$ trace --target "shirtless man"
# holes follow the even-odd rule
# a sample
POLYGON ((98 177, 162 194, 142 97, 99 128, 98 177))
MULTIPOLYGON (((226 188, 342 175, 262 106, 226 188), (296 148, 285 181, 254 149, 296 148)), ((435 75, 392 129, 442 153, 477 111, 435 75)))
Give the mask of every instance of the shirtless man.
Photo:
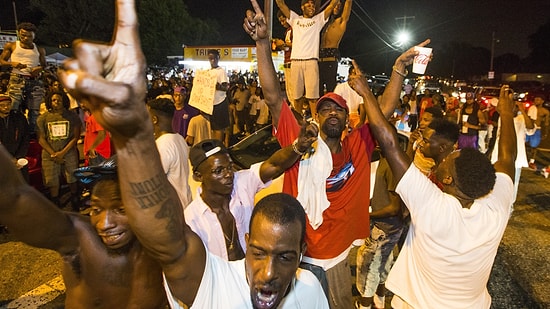
POLYGON ((537 93, 534 98, 534 103, 527 111, 527 115, 531 118, 534 123, 534 129, 527 131, 526 141, 529 145, 528 157, 529 159, 529 168, 536 170, 538 169, 535 163, 537 148, 542 140, 546 139, 550 125, 550 112, 543 106, 544 100, 543 95, 537 93))
POLYGON ((0 149, 0 185, 2 189, 0 196, 0 224, 8 227, 11 234, 28 245, 53 250, 59 253, 64 262, 62 273, 66 290, 65 308, 163 308, 168 303, 162 285, 162 274, 160 265, 147 255, 130 228, 117 178, 116 166, 113 160, 109 160, 101 167, 89 168, 87 179, 97 181, 92 191, 90 217, 71 212, 63 212, 41 194, 26 183, 12 161, 10 156, 2 145, 0 149))
POLYGON ((336 79, 338 67, 338 62, 340 58, 340 54, 338 48, 341 40, 346 30, 347 25, 351 12, 353 0, 344 0, 344 6, 342 11, 342 3, 338 2, 334 8, 331 17, 325 26, 322 31, 320 48, 319 53, 319 78, 320 94, 323 94, 324 88, 328 92, 334 91, 337 83, 336 79))

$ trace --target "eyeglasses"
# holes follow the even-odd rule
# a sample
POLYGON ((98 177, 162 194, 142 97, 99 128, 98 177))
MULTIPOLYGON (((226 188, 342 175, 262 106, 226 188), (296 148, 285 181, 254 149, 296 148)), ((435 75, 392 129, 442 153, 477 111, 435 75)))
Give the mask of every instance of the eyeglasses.
POLYGON ((233 173, 235 170, 234 164, 232 163, 231 163, 227 166, 220 166, 216 168, 211 170, 211 173, 214 175, 219 177, 227 174, 228 173, 233 173))

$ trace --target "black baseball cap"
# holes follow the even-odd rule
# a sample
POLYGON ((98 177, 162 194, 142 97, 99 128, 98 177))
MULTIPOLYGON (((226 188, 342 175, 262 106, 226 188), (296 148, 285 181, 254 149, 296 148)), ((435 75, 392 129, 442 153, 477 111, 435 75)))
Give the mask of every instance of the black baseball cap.
POLYGON ((209 157, 215 154, 229 154, 227 149, 222 142, 216 139, 208 139, 202 141, 195 145, 190 149, 189 155, 189 159, 192 165, 193 171, 196 171, 200 164, 206 160, 209 157))

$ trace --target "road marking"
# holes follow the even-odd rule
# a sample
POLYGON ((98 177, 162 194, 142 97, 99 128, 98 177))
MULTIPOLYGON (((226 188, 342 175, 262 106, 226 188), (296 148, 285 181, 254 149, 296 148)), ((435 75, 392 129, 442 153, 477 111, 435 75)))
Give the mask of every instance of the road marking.
POLYGON ((5 308, 8 309, 23 309, 21 308, 30 309, 36 309, 45 304, 53 300, 65 292, 65 288, 62 276, 58 276, 53 279, 30 291, 9 303, 5 308))

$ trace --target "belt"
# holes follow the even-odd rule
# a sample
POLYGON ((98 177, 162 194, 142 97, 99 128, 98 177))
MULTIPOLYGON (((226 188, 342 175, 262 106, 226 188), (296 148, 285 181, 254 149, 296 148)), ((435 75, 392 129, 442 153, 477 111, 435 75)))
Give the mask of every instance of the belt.
POLYGON ((335 57, 322 57, 324 58, 320 58, 319 61, 320 62, 328 62, 337 61, 337 58, 335 57))
POLYGON ((284 63, 283 66, 285 68, 290 68, 291 67, 291 63, 290 62, 288 63, 284 63))
POLYGON ((313 60, 317 61, 319 59, 315 58, 310 58, 306 59, 291 59, 291 61, 309 61, 313 60))
POLYGON ((36 77, 35 77, 28 75, 19 74, 15 73, 11 73, 11 74, 27 80, 34 80, 38 78, 36 77))

